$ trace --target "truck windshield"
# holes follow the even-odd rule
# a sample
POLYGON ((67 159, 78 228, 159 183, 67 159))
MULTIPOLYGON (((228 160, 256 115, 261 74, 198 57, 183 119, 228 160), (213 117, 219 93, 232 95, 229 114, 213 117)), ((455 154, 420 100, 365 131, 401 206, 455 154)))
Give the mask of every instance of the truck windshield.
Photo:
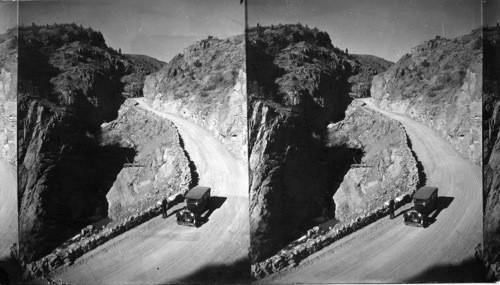
POLYGON ((414 209, 418 212, 419 212, 423 209, 424 209, 427 203, 426 202, 428 201, 424 200, 414 199, 414 209))
POLYGON ((186 203, 190 204, 194 204, 198 202, 198 200, 194 199, 188 199, 187 198, 186 203))

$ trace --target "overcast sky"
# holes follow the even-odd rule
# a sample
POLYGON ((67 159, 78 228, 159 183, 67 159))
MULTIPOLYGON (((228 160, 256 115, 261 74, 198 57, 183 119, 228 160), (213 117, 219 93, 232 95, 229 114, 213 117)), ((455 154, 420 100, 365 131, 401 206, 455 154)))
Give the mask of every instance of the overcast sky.
POLYGON ((254 26, 258 23, 265 25, 284 23, 295 23, 299 22, 310 27, 317 27, 321 30, 328 32, 333 44, 343 49, 348 48, 350 53, 371 54, 393 61, 397 60, 414 46, 437 35, 448 37, 454 37, 468 33, 474 28, 479 27, 481 22, 481 0, 316 0, 250 0, 248 6, 248 20, 249 26, 254 26))
POLYGON ((4 33, 8 30, 7 29, 15 27, 17 23, 17 4, 14 2, 8 2, 0 1, 0 33, 4 33))
POLYGON ((19 23, 29 24, 33 22, 37 24, 68 23, 74 22, 85 27, 91 27, 102 32, 108 45, 116 49, 121 48, 123 53, 133 53, 149 55, 164 61, 168 61, 187 46, 210 35, 224 38, 244 33, 244 7, 236 0, 136 0, 93 0, 89 1, 66 1, 20 2, 19 23))

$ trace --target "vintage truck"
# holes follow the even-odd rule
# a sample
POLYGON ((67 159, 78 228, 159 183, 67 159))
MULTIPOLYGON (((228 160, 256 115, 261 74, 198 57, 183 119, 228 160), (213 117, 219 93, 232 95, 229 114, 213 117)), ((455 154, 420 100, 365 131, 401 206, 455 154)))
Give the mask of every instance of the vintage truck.
POLYGON ((191 189, 186 193, 185 197, 185 201, 186 205, 183 210, 176 214, 177 223, 180 225, 184 225, 198 227, 201 225, 201 216, 204 212, 208 210, 209 202, 211 193, 211 189, 208 187, 200 186, 196 186, 191 189))
POLYGON ((437 206, 438 194, 438 187, 424 186, 417 190, 414 194, 412 198, 414 204, 412 209, 409 211, 404 213, 404 223, 407 225, 423 227, 424 228, 428 226, 429 222, 429 214, 436 210, 437 206))

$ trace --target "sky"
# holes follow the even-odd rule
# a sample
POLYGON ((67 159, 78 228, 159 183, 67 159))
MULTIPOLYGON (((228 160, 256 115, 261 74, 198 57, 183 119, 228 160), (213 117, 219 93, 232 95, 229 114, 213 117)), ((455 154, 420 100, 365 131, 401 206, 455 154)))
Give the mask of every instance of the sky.
POLYGON ((265 25, 283 23, 300 23, 325 31, 330 35, 333 45, 343 49, 348 48, 349 53, 366 54, 372 54, 394 62, 401 58, 406 53, 410 52, 411 48, 426 40, 433 38, 438 35, 450 38, 465 34, 481 25, 481 0, 276 0, 272 1, 262 0, 251 0, 248 4, 248 26, 254 26, 258 23, 265 25))
POLYGON ((484 25, 493 26, 497 25, 496 24, 496 23, 500 23, 500 0, 484 0, 483 13, 483 14, 484 25))
POLYGON ((132 0, 98 0, 82 1, 73 0, 69 1, 40 1, 20 2, 19 23, 29 25, 33 22, 37 24, 70 23, 74 22, 99 31, 103 34, 107 44, 117 50, 121 48, 123 53, 144 54, 167 62, 186 47, 199 40, 206 38, 210 35, 220 38, 225 38, 244 33, 244 6, 239 4, 239 0, 132 0))
POLYGON ((14 2, 8 2, 0 1, 0 34, 5 32, 10 28, 12 28, 16 26, 17 22, 17 4, 14 2))

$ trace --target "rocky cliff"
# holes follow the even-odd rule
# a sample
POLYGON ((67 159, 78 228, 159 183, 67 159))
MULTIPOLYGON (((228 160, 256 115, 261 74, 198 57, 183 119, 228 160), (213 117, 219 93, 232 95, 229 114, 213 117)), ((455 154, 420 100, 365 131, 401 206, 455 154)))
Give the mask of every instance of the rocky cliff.
POLYGON ((176 56, 159 71, 147 77, 144 86, 144 96, 151 101, 154 108, 176 114, 190 121, 202 126, 209 131, 217 138, 236 156, 240 158, 246 158, 247 149, 246 88, 245 59, 245 46, 244 35, 222 40, 211 37, 196 43, 186 48, 183 53, 176 56))
POLYGON ((6 34, 0 35, 0 122, 0 158, 12 164, 16 164, 17 156, 16 122, 17 120, 17 36, 17 29, 10 29, 6 34))
POLYGON ((421 44, 414 48, 387 71, 374 77, 371 90, 371 95, 382 108, 404 114, 414 119, 430 126, 441 134, 460 154, 478 164, 481 164, 481 128, 482 112, 481 108, 482 88, 482 39, 480 30, 475 30, 470 34, 452 39, 437 37, 421 44))
POLYGON ((483 95, 483 147, 484 151, 483 155, 484 185, 483 189, 484 197, 484 239, 485 247, 490 249, 493 253, 498 254, 500 251, 500 30, 497 26, 496 28, 486 28, 483 30, 484 42, 484 62, 483 68, 484 72, 483 95))
POLYGON ((345 115, 345 111, 352 99, 349 95, 351 88, 350 78, 362 70, 357 60, 343 51, 333 46, 327 33, 300 25, 281 25, 266 27, 259 26, 249 29, 247 35, 248 113, 249 141, 248 145, 250 170, 251 262, 258 262, 270 256, 310 227, 311 220, 321 214, 323 208, 327 208, 333 211, 332 191, 336 176, 332 174, 337 164, 352 164, 352 158, 360 155, 359 150, 346 148, 344 145, 332 147, 325 142, 327 125, 342 120, 345 115))
POLYGON ((122 94, 129 84, 129 78, 142 78, 146 75, 141 68, 115 50, 107 46, 101 33, 72 24, 56 24, 43 26, 19 26, 18 111, 18 145, 20 258, 24 261, 34 260, 47 253, 62 241, 78 232, 81 228, 107 215, 108 210, 107 193, 126 162, 134 159, 136 151, 133 147, 116 144, 105 144, 100 141, 101 123, 115 119, 124 100, 122 94))

